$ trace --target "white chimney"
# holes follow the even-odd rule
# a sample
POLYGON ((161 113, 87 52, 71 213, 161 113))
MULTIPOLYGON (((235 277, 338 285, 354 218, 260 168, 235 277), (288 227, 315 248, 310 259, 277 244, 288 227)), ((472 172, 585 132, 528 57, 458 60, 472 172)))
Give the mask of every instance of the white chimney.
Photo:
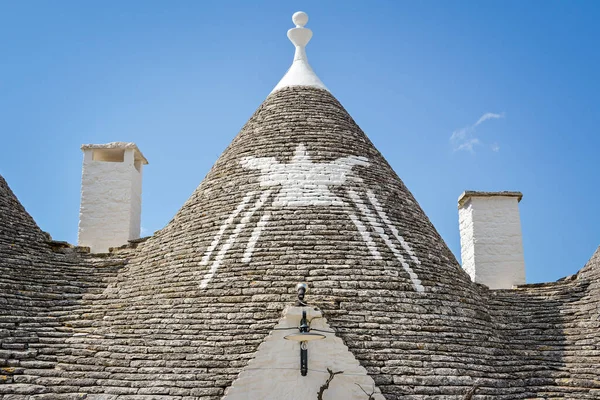
POLYGON ((149 163, 134 143, 118 142, 113 142, 106 144, 97 144, 81 145, 84 153, 82 180, 80 213, 78 235, 78 246, 89 246, 92 253, 107 252, 110 247, 123 246, 129 240, 136 239, 140 237, 142 172, 143 165, 149 163))
POLYGON ((462 266, 474 282, 485 284, 492 289, 509 289, 516 285, 525 284, 525 270, 519 209, 518 204, 522 198, 522 192, 485 192, 465 191, 458 199, 460 234, 462 266))

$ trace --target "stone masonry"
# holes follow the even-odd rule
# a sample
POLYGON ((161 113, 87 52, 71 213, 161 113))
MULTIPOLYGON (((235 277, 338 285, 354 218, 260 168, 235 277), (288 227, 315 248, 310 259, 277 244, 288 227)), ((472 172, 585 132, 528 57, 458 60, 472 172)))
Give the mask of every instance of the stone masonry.
MULTIPOLYGON (((376 385, 376 392, 388 400, 461 399, 476 386, 472 399, 600 399, 600 249, 578 274, 553 283, 521 286, 511 290, 496 290, 471 282, 409 191, 342 106, 327 90, 292 86, 272 93, 254 114, 170 223, 151 237, 102 255, 87 254, 86 249, 54 242, 38 228, 2 179, 0 182, 0 400, 50 399, 131 400, 218 400, 242 381, 243 373, 269 341, 286 308, 294 302, 296 282, 308 282, 310 307, 317 307, 333 332, 376 385), (248 168, 244 160, 269 159, 267 170, 248 168), (334 169, 351 159, 361 161, 344 171, 334 169), (283 184, 261 185, 266 175, 283 184), (315 175, 315 183, 307 182, 306 173, 315 175), (299 197, 310 204, 297 204, 299 197), (279 204, 275 199, 293 199, 279 204)), ((356 383, 349 375, 332 380, 330 394, 356 383)), ((335 367, 336 358, 318 365, 324 384, 328 375, 322 368, 335 367)))

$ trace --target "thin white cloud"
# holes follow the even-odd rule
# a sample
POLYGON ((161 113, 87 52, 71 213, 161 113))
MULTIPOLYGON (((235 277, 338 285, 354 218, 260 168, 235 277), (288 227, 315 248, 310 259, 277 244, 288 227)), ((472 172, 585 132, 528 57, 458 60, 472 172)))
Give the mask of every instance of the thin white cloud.
POLYGON ((460 140, 464 139, 467 133, 468 133, 468 129, 467 128, 463 128, 454 131, 451 136, 451 140, 460 140))
MULTIPOLYGON (((500 113, 495 113, 487 112, 480 117, 475 123, 459 129, 454 130, 451 135, 450 140, 454 148, 454 151, 459 151, 463 150, 473 153, 475 152, 474 146, 482 144, 482 143, 476 134, 476 128, 484 122, 491 119, 497 119, 504 118, 505 114, 504 112, 500 113)), ((498 152, 500 149, 499 144, 495 143, 491 146, 494 152, 498 152)))
POLYGON ((474 124, 474 128, 487 120, 492 119, 499 119, 504 117, 504 113, 496 114, 498 113, 490 113, 488 112, 481 116, 478 121, 474 124))
POLYGON ((478 144, 480 144, 480 140, 476 138, 472 138, 460 144, 455 150, 456 151, 465 150, 474 153, 474 151, 473 147, 478 144))

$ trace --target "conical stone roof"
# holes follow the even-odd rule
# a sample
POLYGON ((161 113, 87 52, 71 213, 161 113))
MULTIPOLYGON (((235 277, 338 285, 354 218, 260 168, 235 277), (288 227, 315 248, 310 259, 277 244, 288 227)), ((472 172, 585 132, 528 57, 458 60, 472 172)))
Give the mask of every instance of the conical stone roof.
POLYGON ((410 297, 438 291, 438 284, 450 285, 467 282, 455 260, 413 197, 385 160, 337 100, 326 90, 307 87, 290 87, 277 91, 268 97, 217 161, 203 182, 166 228, 146 244, 147 251, 159 251, 169 254, 177 248, 177 263, 193 266, 198 289, 210 292, 236 282, 242 277, 260 278, 275 269, 297 281, 310 280, 317 271, 346 274, 355 268, 355 281, 379 278, 394 282, 410 297))
POLYGON ((50 269, 46 259, 52 254, 47 243, 48 239, 22 205, 12 191, 4 178, 0 175, 0 268, 0 307, 9 305, 11 313, 18 314, 26 314, 33 313, 38 309, 43 307, 44 294, 40 292, 47 292, 50 285, 40 279, 41 271, 46 272, 50 269))
POLYGON ((26 246, 34 246, 44 241, 44 235, 35 222, 27 212, 12 191, 4 178, 0 175, 0 242, 8 246, 14 247, 18 244, 26 246))
MULTIPOLYGON (((453 370, 466 362, 485 366, 490 364, 490 338, 494 337, 489 318, 476 286, 472 284, 407 188, 340 103, 324 86, 305 61, 306 29, 299 23, 288 34, 298 49, 291 69, 258 109, 214 165, 204 180, 167 226, 142 244, 128 265, 93 304, 97 318, 92 335, 73 337, 75 346, 108 348, 81 362, 125 368, 111 383, 121 388, 133 381, 147 382, 149 372, 160 374, 167 381, 178 378, 174 374, 194 374, 187 384, 194 389, 178 391, 183 395, 221 398, 281 318, 285 307, 295 302, 297 282, 308 282, 310 306, 318 307, 351 354, 371 375, 380 392, 390 400, 412 386, 437 386, 440 394, 443 386, 455 387, 454 394, 470 388, 476 378, 453 370), (438 366, 448 369, 436 378, 419 373, 403 377, 403 369, 430 359, 441 347, 449 351, 445 337, 453 337, 452 350, 438 366)), ((119 394, 165 394, 159 390, 120 389, 119 394)))
MULTIPOLYGON (((407 188, 336 99, 326 90, 307 87, 288 87, 271 94, 250 119, 187 202, 167 226, 142 244, 137 254, 95 305, 102 316, 93 337, 76 338, 83 344, 108 346, 136 360, 126 362, 132 378, 150 368, 161 374, 181 365, 196 372, 193 384, 210 387, 193 393, 205 393, 220 398, 279 320, 284 307, 294 302, 296 282, 308 282, 310 304, 319 308, 359 362, 371 372, 382 393, 391 399, 403 384, 413 385, 412 377, 394 377, 411 364, 423 362, 434 354, 438 346, 453 350, 441 365, 454 369, 465 362, 487 365, 493 333, 481 298, 407 188), (183 364, 150 355, 144 345, 186 360, 183 364), (128 347, 122 344, 139 340, 141 344, 128 347), (449 348, 444 337, 456 337, 449 348)), ((446 384, 467 389, 475 380, 469 376, 458 376, 433 377, 426 385, 446 384)), ((97 353, 95 363, 114 362, 120 356, 111 351, 97 353)))
MULTIPOLYGON (((0 176, 0 399, 32 398, 35 394, 50 399, 64 398, 53 390, 53 384, 46 388, 47 382, 33 382, 37 376, 60 376, 61 371, 55 369, 59 355, 65 355, 65 340, 71 336, 74 322, 89 310, 81 301, 85 294, 103 290, 106 286, 105 279, 108 275, 113 275, 124 262, 117 259, 108 260, 94 260, 86 254, 82 254, 65 242, 54 242, 41 230, 16 197, 2 176, 0 176)), ((63 381, 55 380, 54 385, 63 381)))
MULTIPOLYGON (((335 97, 323 88, 292 84, 270 94, 214 165, 208 175, 168 225, 146 241, 94 306, 103 316, 92 337, 77 337, 78 345, 95 346, 100 343, 136 360, 125 363, 133 380, 149 369, 165 375, 171 367, 194 371, 194 393, 220 398, 281 318, 284 308, 296 299, 296 282, 308 282, 310 304, 319 308, 355 358, 371 373, 379 389, 389 400, 424 378, 401 376, 402 369, 431 358, 441 347, 450 352, 439 365, 450 369, 466 363, 489 365, 494 335, 486 309, 479 294, 404 184, 335 97), (146 345, 154 352, 171 354, 167 359, 149 354, 146 345), (448 348, 446 336, 456 338, 448 348), (169 357, 186 360, 171 363, 169 357)), ((457 393, 473 384, 473 376, 448 370, 442 377, 430 377, 423 385, 458 386, 457 393)), ((113 351, 96 353, 96 363, 113 362, 121 357, 113 351)))

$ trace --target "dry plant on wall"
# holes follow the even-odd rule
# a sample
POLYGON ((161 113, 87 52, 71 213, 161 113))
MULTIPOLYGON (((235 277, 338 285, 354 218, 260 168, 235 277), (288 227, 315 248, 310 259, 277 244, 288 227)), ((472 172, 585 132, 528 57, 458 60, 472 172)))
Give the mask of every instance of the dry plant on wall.
POLYGON ((463 399, 464 400, 471 400, 473 397, 475 393, 479 388, 479 383, 476 382, 472 387, 465 395, 463 399))
POLYGON ((323 397, 324 392, 328 389, 331 382, 334 379, 336 375, 341 374, 345 371, 343 371, 333 372, 331 369, 327 368, 327 370, 329 374, 329 376, 325 383, 321 386, 317 395, 317 400, 324 400, 323 397))
MULTIPOLYGON (((335 376, 339 374, 343 374, 344 371, 333 372, 331 369, 327 368, 329 376, 325 383, 321 386, 319 391, 317 395, 317 400, 324 400, 324 392, 328 389, 330 384, 335 377, 335 376)), ((357 383, 356 384, 367 396, 367 400, 374 400, 375 388, 373 385, 373 390, 369 393, 365 391, 363 387, 357 383)))
POLYGON ((357 383, 356 384, 368 397, 368 399, 366 400, 374 400, 375 389, 374 385, 371 392, 372 393, 367 393, 362 386, 357 383))

